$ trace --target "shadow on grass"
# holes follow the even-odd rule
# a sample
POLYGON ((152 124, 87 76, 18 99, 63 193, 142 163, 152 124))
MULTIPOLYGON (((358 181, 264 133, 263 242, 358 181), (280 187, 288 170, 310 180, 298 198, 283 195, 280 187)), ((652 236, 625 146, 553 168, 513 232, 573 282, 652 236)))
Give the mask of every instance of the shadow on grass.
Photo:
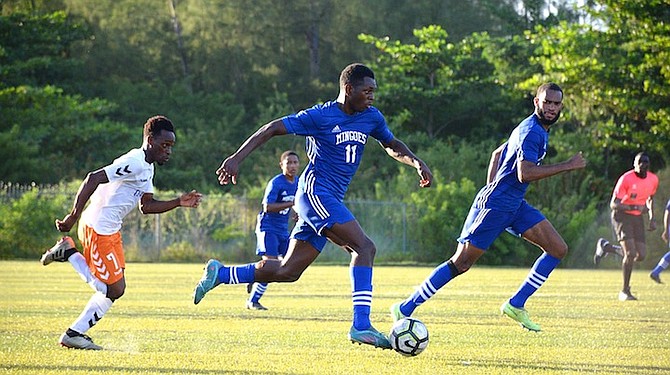
POLYGON ((473 361, 461 361, 462 368, 482 368, 484 369, 491 368, 493 372, 500 371, 501 368, 508 367, 515 373, 527 373, 529 374, 541 372, 554 371, 558 373, 578 373, 582 372, 595 373, 600 373, 604 372, 609 373, 641 374, 660 373, 668 373, 670 367, 646 366, 635 366, 611 364, 577 363, 572 363, 563 365, 559 364, 546 363, 526 364, 502 360, 477 360, 473 361))
POLYGON ((37 374, 41 374, 56 371, 66 374, 70 374, 77 371, 87 374, 95 372, 107 372, 112 374, 127 373, 151 373, 168 374, 172 373, 177 374, 236 374, 247 375, 258 374, 279 375, 292 373, 282 373, 274 371, 261 371, 257 369, 247 371, 218 369, 213 369, 209 370, 205 369, 180 368, 158 367, 149 368, 145 367, 97 366, 83 366, 70 365, 66 366, 40 365, 9 365, 5 366, 0 366, 1 369, 8 370, 12 370, 25 371, 37 374))

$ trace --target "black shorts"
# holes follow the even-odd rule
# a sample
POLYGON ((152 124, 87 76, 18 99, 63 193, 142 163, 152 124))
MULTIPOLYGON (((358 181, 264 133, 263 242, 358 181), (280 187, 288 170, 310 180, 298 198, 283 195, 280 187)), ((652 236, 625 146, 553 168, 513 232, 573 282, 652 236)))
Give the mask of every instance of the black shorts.
POLYGON ((645 238, 645 230, 643 216, 641 215, 632 215, 617 211, 612 211, 611 220, 615 233, 619 242, 632 239, 636 242, 646 243, 645 238))

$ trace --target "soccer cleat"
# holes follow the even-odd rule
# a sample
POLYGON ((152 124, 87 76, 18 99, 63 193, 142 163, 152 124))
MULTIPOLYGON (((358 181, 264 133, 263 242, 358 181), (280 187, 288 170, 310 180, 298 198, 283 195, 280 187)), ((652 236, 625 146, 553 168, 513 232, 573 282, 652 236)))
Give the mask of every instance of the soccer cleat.
POLYGON ((654 274, 653 272, 649 275, 652 280, 659 284, 663 284, 663 283, 660 278, 658 274, 654 274))
POLYGON ((253 284, 254 284, 252 281, 251 283, 247 283, 246 288, 247 293, 250 294, 251 294, 253 288, 253 284))
POLYGON ((626 291, 620 291, 618 297, 619 301, 636 301, 637 299, 636 297, 631 294, 630 290, 626 291))
POLYGON ((530 331, 539 332, 541 331, 540 325, 535 323, 530 320, 527 310, 524 308, 517 308, 513 306, 507 301, 501 306, 500 310, 502 314, 506 315, 512 319, 516 321, 524 328, 530 331))
POLYGON ((252 310, 268 310, 267 308, 262 305, 258 302, 247 301, 246 304, 246 308, 252 310))
POLYGON ((605 248, 609 243, 608 241, 603 238, 599 238, 596 245, 596 250, 594 254, 593 261, 595 266, 598 267, 601 260, 604 256, 606 256, 605 248))
POLYGON ((357 330, 352 326, 349 332, 348 337, 351 342, 361 344, 371 345, 377 348, 386 349, 391 349, 391 345, 387 337, 378 331, 373 327, 366 330, 357 330))
POLYGON ((76 349, 93 350, 102 350, 103 348, 93 343, 92 339, 88 336, 83 334, 78 335, 73 337, 69 336, 65 332, 60 338, 60 345, 64 347, 76 349))
POLYGON ((58 262, 64 262, 68 260, 65 256, 66 251, 70 249, 76 248, 75 244, 72 238, 68 236, 65 236, 58 240, 54 246, 49 249, 42 255, 40 260, 41 264, 45 266, 55 261, 58 262))
POLYGON ((197 284, 194 290, 194 304, 197 304, 204 298, 205 294, 211 290, 220 283, 218 279, 218 273, 219 269, 223 266, 218 260, 210 259, 206 264, 203 275, 201 279, 197 284))
POLYGON ((407 317, 401 312, 400 307, 402 303, 403 302, 398 302, 390 307, 390 310, 391 316, 394 322, 395 322, 407 317))

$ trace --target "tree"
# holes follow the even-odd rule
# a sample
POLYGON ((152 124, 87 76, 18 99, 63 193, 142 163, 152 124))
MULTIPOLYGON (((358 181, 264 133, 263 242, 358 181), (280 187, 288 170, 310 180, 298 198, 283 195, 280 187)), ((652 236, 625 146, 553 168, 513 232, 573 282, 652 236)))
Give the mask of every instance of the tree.
POLYGON ((625 156, 620 158, 628 164, 631 155, 643 149, 661 157, 666 163, 670 162, 666 152, 670 144, 670 116, 667 105, 670 101, 670 70, 667 63, 670 59, 670 8, 665 1, 643 1, 639 0, 622 2, 607 0, 595 1, 598 10, 592 12, 594 24, 580 25, 563 23, 551 28, 538 28, 531 37, 539 43, 537 60, 545 71, 559 77, 562 84, 574 94, 571 107, 587 133, 594 139, 596 144, 608 158, 610 153, 625 156))

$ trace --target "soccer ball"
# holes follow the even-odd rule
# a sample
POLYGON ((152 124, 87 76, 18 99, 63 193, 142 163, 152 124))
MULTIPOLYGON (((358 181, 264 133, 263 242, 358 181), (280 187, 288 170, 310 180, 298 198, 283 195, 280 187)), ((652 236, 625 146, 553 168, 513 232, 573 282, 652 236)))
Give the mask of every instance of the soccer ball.
POLYGON ((404 318, 394 323, 389 335, 389 338, 392 348, 399 353, 405 356, 416 356, 427 348, 429 341, 429 336, 427 328, 420 320, 412 318, 404 318))

